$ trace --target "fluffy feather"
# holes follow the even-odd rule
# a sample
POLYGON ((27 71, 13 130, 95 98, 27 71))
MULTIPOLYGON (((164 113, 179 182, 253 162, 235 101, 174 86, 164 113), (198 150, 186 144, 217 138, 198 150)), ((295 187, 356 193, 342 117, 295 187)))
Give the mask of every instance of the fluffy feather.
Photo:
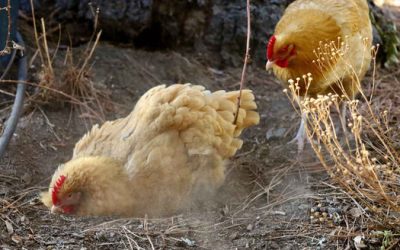
POLYGON ((238 92, 219 91, 211 93, 201 86, 176 84, 169 87, 163 85, 151 89, 140 98, 131 114, 124 118, 104 123, 101 127, 95 126, 75 146, 72 160, 60 166, 54 174, 48 192, 42 193, 42 202, 49 207, 55 206, 50 198, 52 190, 61 175, 66 176, 64 183, 59 188, 57 197, 60 201, 60 209, 63 213, 63 202, 69 206, 74 205, 71 213, 82 215, 90 215, 153 216, 169 215, 186 206, 193 198, 206 190, 215 190, 223 183, 225 176, 225 161, 235 154, 242 144, 242 140, 238 138, 242 130, 259 122, 259 117, 251 90, 243 90, 241 107, 236 125, 232 124, 236 107, 238 92), (69 196, 75 194, 76 199, 69 196), (73 203, 78 198, 79 202, 73 203))

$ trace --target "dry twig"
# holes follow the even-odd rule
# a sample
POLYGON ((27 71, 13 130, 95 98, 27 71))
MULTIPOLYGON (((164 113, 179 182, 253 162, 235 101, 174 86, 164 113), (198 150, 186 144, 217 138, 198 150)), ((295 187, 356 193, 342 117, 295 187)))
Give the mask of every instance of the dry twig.
POLYGON ((249 56, 250 48, 251 26, 251 17, 250 4, 250 0, 247 0, 246 13, 247 11, 247 30, 246 49, 244 63, 242 71, 240 86, 239 95, 237 101, 237 107, 234 119, 233 124, 236 124, 238 116, 241 103, 241 97, 244 84, 247 66, 250 55, 249 56))
POLYGON ((0 8, 0 11, 7 11, 8 24, 7 27, 7 34, 5 43, 5 47, 1 50, 0 51, 0 56, 3 56, 11 53, 11 45, 10 47, 11 40, 10 42, 11 36, 11 0, 8 0, 7 2, 7 6, 0 8))

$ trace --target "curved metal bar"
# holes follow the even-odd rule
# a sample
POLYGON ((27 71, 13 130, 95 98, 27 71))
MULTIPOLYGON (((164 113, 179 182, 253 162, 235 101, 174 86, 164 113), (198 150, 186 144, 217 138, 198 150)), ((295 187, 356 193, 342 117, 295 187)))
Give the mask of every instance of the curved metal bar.
MULTIPOLYGON (((24 96, 25 92, 27 76, 27 60, 26 56, 22 56, 22 57, 18 59, 18 82, 15 100, 12 109, 10 116, 6 122, 3 134, 0 138, 0 158, 2 157, 6 149, 8 144, 14 133, 23 107, 24 96)), ((24 41, 23 41, 22 37, 18 31, 16 34, 16 39, 18 44, 25 47, 24 41)))
POLYGON ((1 79, 2 81, 7 74, 13 64, 13 62, 14 62, 17 51, 18 50, 13 49, 15 50, 12 50, 10 59, 5 69, 0 77, 0 81, 1 79))

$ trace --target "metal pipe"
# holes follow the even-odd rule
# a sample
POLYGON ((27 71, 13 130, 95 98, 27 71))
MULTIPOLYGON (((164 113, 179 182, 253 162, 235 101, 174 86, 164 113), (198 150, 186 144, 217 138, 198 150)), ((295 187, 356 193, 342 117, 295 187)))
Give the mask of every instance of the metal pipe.
MULTIPOLYGON (((2 135, 0 138, 0 158, 2 157, 15 131, 23 107, 27 76, 28 69, 27 68, 27 59, 25 55, 22 55, 22 57, 18 59, 18 82, 16 94, 15 99, 10 116, 5 123, 5 127, 2 135)), ((16 39, 17 43, 23 47, 25 47, 25 44, 20 33, 18 31, 16 34, 16 39)))

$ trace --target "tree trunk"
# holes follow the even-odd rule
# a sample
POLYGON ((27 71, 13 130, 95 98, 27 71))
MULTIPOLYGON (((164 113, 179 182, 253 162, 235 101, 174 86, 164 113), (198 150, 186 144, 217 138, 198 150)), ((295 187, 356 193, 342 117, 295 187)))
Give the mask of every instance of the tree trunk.
MULTIPOLYGON (((174 49, 181 47, 195 50, 209 55, 213 64, 218 67, 242 65, 246 38, 246 1, 238 0, 124 0, 117 1, 98 0, 48 0, 42 5, 42 15, 58 10, 54 16, 56 23, 61 22, 66 25, 69 36, 64 39, 69 42, 72 36, 74 43, 85 42, 93 31, 93 23, 97 6, 100 10, 99 17, 99 28, 103 30, 103 39, 117 42, 132 43, 137 47, 148 49, 174 49), (45 10, 43 6, 47 6, 45 10)), ((251 55, 252 61, 260 65, 265 64, 265 46, 284 10, 294 0, 252 0, 251 4, 252 24, 251 55)), ((393 22, 383 14, 382 10, 373 4, 372 0, 368 0, 371 10, 371 16, 375 27, 374 42, 383 44, 379 58, 384 62, 394 62, 397 58, 398 37, 393 22)))

